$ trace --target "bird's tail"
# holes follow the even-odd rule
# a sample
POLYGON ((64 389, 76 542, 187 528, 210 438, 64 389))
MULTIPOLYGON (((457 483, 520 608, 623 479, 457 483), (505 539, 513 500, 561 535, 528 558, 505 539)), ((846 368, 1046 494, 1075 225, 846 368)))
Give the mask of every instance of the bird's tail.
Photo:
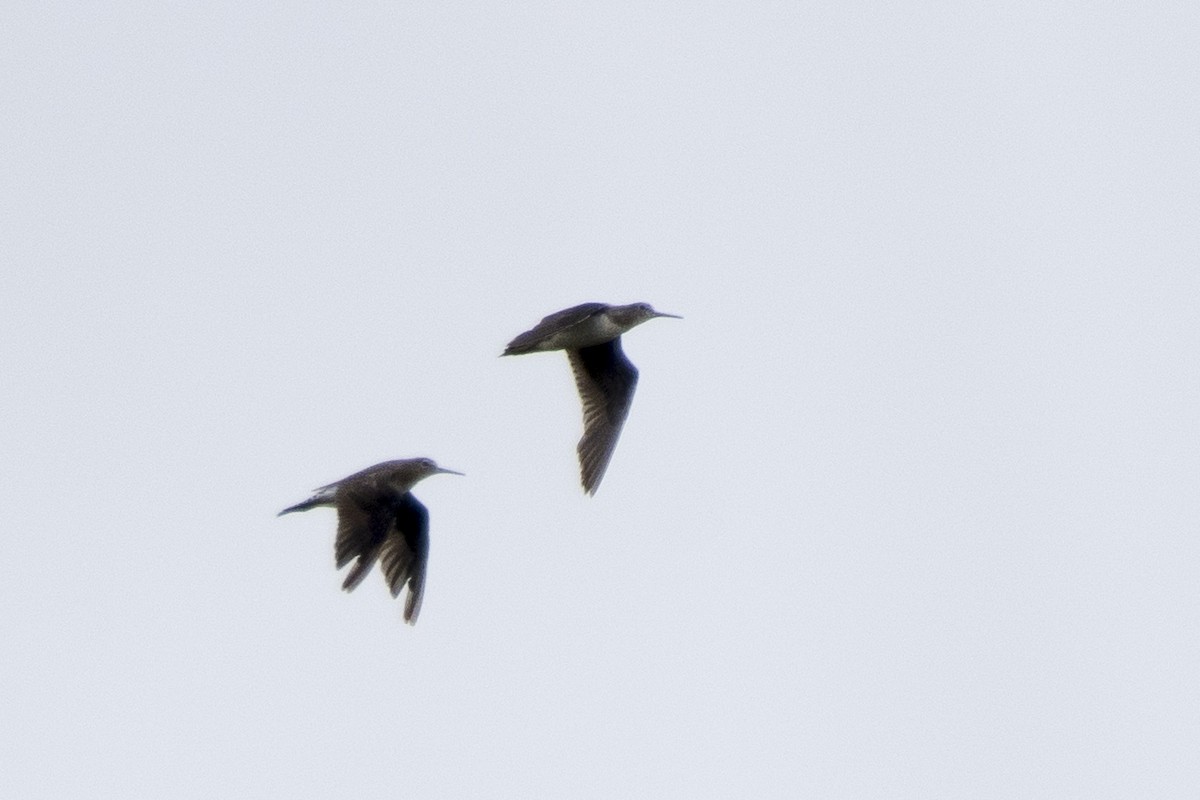
POLYGON ((324 487, 316 492, 313 496, 302 502, 286 508, 279 512, 276 516, 281 516, 289 513, 309 510, 316 507, 333 505, 335 500, 336 488, 332 487, 324 487))
POLYGON ((543 344, 542 340, 540 336, 530 336, 531 331, 520 335, 508 343, 504 351, 501 356, 509 356, 526 354, 534 352, 539 350, 539 345, 543 344))

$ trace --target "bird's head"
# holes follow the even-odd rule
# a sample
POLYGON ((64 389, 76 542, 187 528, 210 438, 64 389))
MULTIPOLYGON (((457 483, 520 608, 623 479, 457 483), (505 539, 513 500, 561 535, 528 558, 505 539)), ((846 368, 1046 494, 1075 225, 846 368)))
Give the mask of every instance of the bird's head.
POLYGON ((402 485, 408 488, 420 481, 435 474, 447 474, 462 475, 465 474, 451 469, 441 467, 432 459, 422 457, 418 458, 406 459, 397 463, 392 476, 392 482, 398 485, 402 485))
POLYGON ((683 318, 677 315, 657 311, 648 303, 640 302, 613 308, 610 313, 617 317, 619 321, 629 328, 657 317, 683 318))

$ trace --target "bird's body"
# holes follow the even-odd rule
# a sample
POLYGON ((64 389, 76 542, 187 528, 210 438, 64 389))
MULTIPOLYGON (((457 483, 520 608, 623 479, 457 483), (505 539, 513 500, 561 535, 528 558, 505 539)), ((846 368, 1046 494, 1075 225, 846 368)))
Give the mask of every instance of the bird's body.
POLYGON ((515 337, 507 346, 503 355, 515 355, 556 350, 566 350, 583 406, 584 434, 577 447, 581 468, 581 481, 587 494, 595 494, 614 451, 637 385, 638 371, 623 353, 620 336, 640 323, 656 317, 679 317, 656 311, 645 302, 616 306, 593 302, 572 307, 547 316, 534 328, 515 337))
POLYGON ((504 355, 514 355, 535 352, 574 349, 601 344, 615 339, 627 330, 608 310, 614 307, 594 302, 579 305, 547 316, 534 328, 518 336, 507 345, 504 355))
POLYGON ((381 561, 382 571, 394 598, 408 585, 404 616, 406 623, 415 624, 421 606, 429 547, 427 508, 411 494, 412 487, 427 476, 440 473, 463 474, 439 467, 429 458, 415 458, 384 462, 317 489, 309 499, 280 511, 279 515, 325 506, 337 508, 338 530, 335 546, 335 560, 338 570, 354 560, 343 584, 343 590, 351 591, 359 584, 377 561, 381 561))

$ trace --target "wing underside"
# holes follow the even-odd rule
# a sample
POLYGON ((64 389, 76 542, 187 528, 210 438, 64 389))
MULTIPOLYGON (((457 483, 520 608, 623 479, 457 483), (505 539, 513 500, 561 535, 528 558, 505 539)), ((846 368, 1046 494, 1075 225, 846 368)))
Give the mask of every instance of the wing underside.
POLYGON ((619 337, 603 344, 567 351, 583 407, 584 433, 577 446, 583 487, 588 494, 595 494, 615 450, 622 428, 627 417, 638 378, 638 371, 624 354, 619 337))

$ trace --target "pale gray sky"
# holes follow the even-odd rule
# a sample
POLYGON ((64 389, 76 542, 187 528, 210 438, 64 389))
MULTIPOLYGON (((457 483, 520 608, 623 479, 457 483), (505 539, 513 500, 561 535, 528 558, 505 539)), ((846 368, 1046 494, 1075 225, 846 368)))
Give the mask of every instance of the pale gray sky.
POLYGON ((1200 10, 1188 3, 635 3, 77 4, 8 2, 0 10, 0 460, 2 470, 0 796, 27 798, 489 797, 1192 798, 1200 795, 1200 271, 1196 270, 1200 200, 1200 10), (416 493, 432 512, 430 576, 420 623, 410 630, 377 576, 346 596, 332 565, 333 512, 273 518, 314 487, 386 458, 427 454, 468 476, 430 478, 416 493), (497 359, 504 343, 547 313, 583 301, 646 301, 686 319, 649 322, 625 341, 643 376, 622 441, 597 497, 584 498, 576 474, 579 404, 562 354, 497 359))

